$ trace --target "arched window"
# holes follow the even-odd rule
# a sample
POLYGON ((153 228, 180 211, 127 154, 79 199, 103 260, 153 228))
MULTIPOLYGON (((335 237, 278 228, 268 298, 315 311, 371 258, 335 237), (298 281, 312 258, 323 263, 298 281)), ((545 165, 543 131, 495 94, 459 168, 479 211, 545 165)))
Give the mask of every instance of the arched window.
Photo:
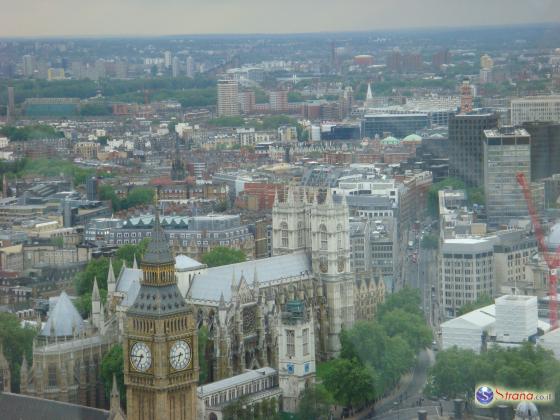
POLYGON ((286 222, 282 222, 280 226, 281 232, 281 246, 285 248, 288 248, 289 246, 288 231, 288 226, 286 222))
POLYGON ((297 243, 298 247, 300 247, 304 246, 304 237, 303 226, 303 222, 299 221, 297 225, 297 243))
POLYGON ((322 224, 319 228, 320 236, 320 249, 323 250, 327 250, 328 248, 328 236, 326 226, 322 224))
POLYGON ((342 226, 343 225, 339 224, 337 226, 337 249, 340 250, 343 248, 343 243, 342 238, 343 240, 342 231, 342 226))

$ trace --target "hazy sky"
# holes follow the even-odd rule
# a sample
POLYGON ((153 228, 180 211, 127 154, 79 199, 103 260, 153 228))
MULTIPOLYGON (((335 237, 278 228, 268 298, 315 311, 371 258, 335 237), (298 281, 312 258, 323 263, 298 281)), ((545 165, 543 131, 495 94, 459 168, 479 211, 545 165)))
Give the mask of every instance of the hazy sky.
POLYGON ((418 27, 487 25, 545 22, 560 22, 560 0, 0 0, 0 36, 85 35, 140 35, 218 33, 275 33, 391 29, 398 29, 418 27))

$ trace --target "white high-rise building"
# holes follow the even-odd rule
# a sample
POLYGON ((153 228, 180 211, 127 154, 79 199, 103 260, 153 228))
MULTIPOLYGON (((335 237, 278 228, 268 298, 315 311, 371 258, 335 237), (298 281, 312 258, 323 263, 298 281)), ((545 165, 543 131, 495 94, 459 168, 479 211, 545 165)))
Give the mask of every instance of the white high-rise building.
POLYGON ((217 89, 218 89, 217 96, 217 112, 218 116, 234 116, 239 115, 238 81, 222 79, 223 80, 218 80, 217 89))
POLYGON ((545 121, 560 122, 560 96, 536 96, 532 97, 528 97, 511 100, 511 121, 512 125, 516 126, 526 122, 537 121, 545 121))
POLYGON ((179 76, 180 72, 180 63, 178 57, 173 57, 172 64, 172 77, 175 78, 179 76))
POLYGON ((506 295, 500 297, 495 300, 495 304, 496 324, 495 328, 497 341, 507 343, 520 343, 537 334, 538 311, 537 306, 537 296, 513 295, 506 295))
POLYGON ((23 74, 25 77, 29 77, 33 76, 35 69, 35 58, 31 55, 24 55, 23 58, 23 74))
POLYGON ((440 305, 447 319, 457 315, 457 310, 466 304, 476 301, 481 295, 485 294, 492 297, 494 293, 494 263, 493 252, 494 240, 490 238, 462 238, 458 239, 448 239, 444 240, 441 247, 440 270, 440 305))
POLYGON ((192 78, 194 77, 195 71, 195 66, 194 59, 191 57, 193 56, 189 56, 186 61, 186 73, 187 77, 192 78))
POLYGON ((167 69, 168 68, 171 66, 172 62, 172 55, 170 51, 165 51, 164 54, 164 65, 167 69))

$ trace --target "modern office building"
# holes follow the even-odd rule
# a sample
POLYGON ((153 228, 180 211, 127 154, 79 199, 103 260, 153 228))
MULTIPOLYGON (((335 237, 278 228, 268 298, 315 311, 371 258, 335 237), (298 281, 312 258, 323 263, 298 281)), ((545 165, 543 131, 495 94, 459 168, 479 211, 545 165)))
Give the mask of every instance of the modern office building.
POLYGON ((521 188, 517 182, 516 175, 521 172, 525 174, 527 181, 531 181, 531 138, 528 132, 524 129, 509 127, 503 127, 499 129, 484 130, 485 137, 483 146, 484 164, 484 186, 487 216, 487 224, 492 225, 507 224, 511 219, 527 217, 528 213, 527 205, 521 188))
POLYGON ((428 115, 423 113, 414 114, 371 114, 365 115, 362 121, 362 136, 372 138, 377 137, 383 137, 384 133, 391 133, 393 136, 402 138, 410 134, 412 134, 429 126, 429 120, 428 115))
POLYGON ((440 285, 440 306, 446 318, 454 318, 457 314, 457 310, 464 305, 475 301, 482 295, 494 296, 494 277, 493 242, 492 238, 461 238, 444 240, 441 246, 440 285))
POLYGON ((14 87, 11 87, 11 86, 7 88, 8 94, 7 116, 7 121, 8 123, 12 121, 15 117, 15 108, 14 91, 14 87))
POLYGON ((511 100, 511 121, 512 125, 519 125, 526 122, 537 121, 560 122, 560 96, 537 96, 533 97, 528 97, 511 100))
POLYGON ((457 178, 463 181, 470 187, 482 186, 484 182, 483 173, 483 152, 484 130, 489 129, 496 128, 499 120, 495 114, 462 114, 452 116, 449 120, 449 172, 451 177, 457 178))
POLYGON ((36 66, 35 59, 36 58, 31 55, 24 55, 23 58, 23 75, 26 77, 32 77, 34 74, 35 68, 36 66))
POLYGON ((557 122, 526 122, 521 125, 531 135, 531 181, 537 181, 560 173, 560 120, 557 122))
POLYGON ((278 90, 269 92, 269 98, 270 108, 272 112, 283 112, 288 110, 288 90, 278 90))
POLYGON ((223 79, 218 81, 217 87, 218 91, 218 97, 217 112, 218 116, 234 116, 239 115, 238 83, 238 82, 234 80, 229 80, 223 79))

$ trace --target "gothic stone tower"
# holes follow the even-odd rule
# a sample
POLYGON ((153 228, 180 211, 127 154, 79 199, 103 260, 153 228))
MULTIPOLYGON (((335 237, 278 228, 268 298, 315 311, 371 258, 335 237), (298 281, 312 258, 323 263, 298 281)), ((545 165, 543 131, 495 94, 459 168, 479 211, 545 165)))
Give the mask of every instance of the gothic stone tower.
POLYGON ((125 323, 124 350, 124 365, 125 384, 127 388, 127 419, 132 420, 156 420, 171 419, 190 420, 196 418, 196 392, 199 373, 197 346, 197 335, 192 310, 187 305, 178 288, 174 268, 174 259, 164 232, 160 225, 159 215, 157 213, 151 239, 141 264, 143 275, 139 292, 134 303, 127 312, 125 323))
POLYGON ((354 281, 350 270, 349 257, 350 253, 349 232, 349 212, 344 196, 340 202, 335 202, 329 188, 324 199, 321 203, 315 202, 311 209, 310 219, 311 225, 311 256, 313 272, 321 279, 326 300, 328 316, 327 335, 323 335, 324 345, 327 350, 327 358, 337 356, 340 350, 340 334, 343 327, 348 328, 352 326, 354 321, 353 294, 354 281))

